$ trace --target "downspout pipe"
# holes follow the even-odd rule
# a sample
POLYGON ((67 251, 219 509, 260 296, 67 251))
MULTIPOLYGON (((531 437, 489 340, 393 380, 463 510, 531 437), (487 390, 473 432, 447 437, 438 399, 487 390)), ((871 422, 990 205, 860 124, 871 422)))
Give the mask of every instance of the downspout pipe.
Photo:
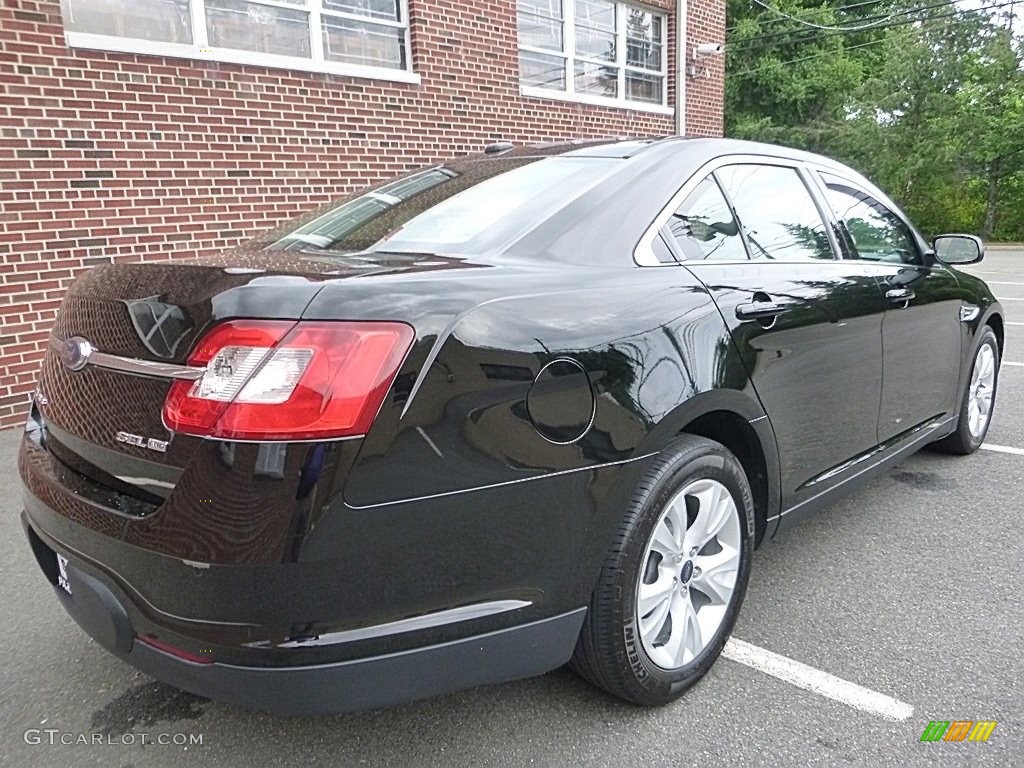
POLYGON ((675 126, 675 134, 682 136, 686 134, 686 118, 685 113, 686 95, 687 39, 687 5, 686 0, 677 0, 675 12, 676 16, 676 51, 675 126))

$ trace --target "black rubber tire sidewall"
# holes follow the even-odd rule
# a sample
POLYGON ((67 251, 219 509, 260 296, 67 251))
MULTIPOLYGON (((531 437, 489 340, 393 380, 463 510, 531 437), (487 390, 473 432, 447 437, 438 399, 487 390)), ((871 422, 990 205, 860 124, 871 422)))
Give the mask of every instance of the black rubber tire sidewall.
POLYGON ((979 334, 980 338, 971 358, 971 363, 961 395, 959 417, 955 431, 933 445, 940 450, 961 455, 968 455, 975 452, 983 442, 991 425, 991 421, 994 410, 998 388, 1000 356, 998 340, 992 328, 986 325, 979 334), (988 422, 982 435, 976 438, 970 431, 968 408, 968 401, 970 394, 970 386, 979 353, 984 345, 992 346, 995 357, 996 370, 993 385, 993 400, 988 422))
POLYGON ((747 480, 737 459, 721 445, 704 438, 684 436, 673 443, 658 459, 641 484, 625 516, 627 527, 621 540, 622 548, 606 561, 595 596, 595 603, 613 594, 611 612, 604 611, 603 621, 591 622, 588 631, 605 637, 592 637, 591 651, 597 650, 598 659, 588 659, 586 664, 574 663, 577 668, 605 667, 609 674, 584 674, 598 684, 623 698, 642 704, 658 705, 675 699, 702 677, 718 658, 738 616, 749 578, 755 530, 753 501, 747 480), (694 660, 678 670, 664 670, 648 658, 637 632, 635 612, 636 588, 647 543, 669 500, 692 481, 704 478, 718 480, 728 489, 737 505, 741 534, 740 561, 733 599, 714 638, 694 660))

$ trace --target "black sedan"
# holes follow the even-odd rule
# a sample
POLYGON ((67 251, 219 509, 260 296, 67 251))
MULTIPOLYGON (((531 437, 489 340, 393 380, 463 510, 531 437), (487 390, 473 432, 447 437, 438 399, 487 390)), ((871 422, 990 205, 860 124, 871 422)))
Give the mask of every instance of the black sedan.
POLYGON ((26 534, 43 572, 70 615, 104 647, 152 676, 201 695, 290 713, 333 712, 391 704, 455 689, 539 674, 565 664, 616 696, 647 705, 672 701, 710 669, 734 625, 750 574, 752 549, 777 531, 928 444, 962 455, 979 448, 990 422, 1004 333, 1002 311, 984 282, 954 267, 983 257, 980 240, 949 234, 927 243, 887 196, 852 169, 816 155, 739 141, 668 138, 526 147, 493 144, 485 153, 432 167, 323 208, 238 249, 185 261, 100 266, 72 284, 56 322, 19 455, 26 534))

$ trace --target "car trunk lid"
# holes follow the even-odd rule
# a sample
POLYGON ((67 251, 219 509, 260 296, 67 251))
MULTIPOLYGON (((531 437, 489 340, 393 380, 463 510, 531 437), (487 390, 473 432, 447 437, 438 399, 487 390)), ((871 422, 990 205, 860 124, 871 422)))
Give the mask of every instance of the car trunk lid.
POLYGON ((203 439, 170 431, 163 423, 162 410, 173 379, 89 364, 76 370, 65 346, 81 340, 97 352, 132 363, 159 364, 174 370, 184 367, 198 340, 216 323, 234 318, 299 320, 325 283, 350 283, 349 278, 399 275, 472 266, 463 260, 412 254, 338 254, 236 249, 211 256, 170 263, 105 265, 88 272, 73 283, 61 306, 43 364, 35 405, 46 430, 48 448, 68 474, 69 482, 83 479, 156 504, 169 495, 203 439))
POLYGON ((159 363, 169 370, 184 366, 195 343, 213 323, 239 315, 297 320, 323 283, 314 274, 273 272, 264 267, 177 263, 109 265, 87 272, 70 287, 59 312, 42 366, 36 405, 47 428, 47 447, 73 474, 153 501, 167 496, 198 445, 198 439, 173 434, 162 424, 162 409, 172 379, 91 365, 78 369, 70 346, 83 340, 96 352, 120 358, 125 362, 159 363))

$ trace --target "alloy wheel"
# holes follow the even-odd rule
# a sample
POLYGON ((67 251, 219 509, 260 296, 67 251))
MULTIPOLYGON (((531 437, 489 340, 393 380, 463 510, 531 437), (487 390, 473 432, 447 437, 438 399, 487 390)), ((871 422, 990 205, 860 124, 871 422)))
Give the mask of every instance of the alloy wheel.
POLYGON ((968 427, 974 439, 980 439, 985 433, 989 420, 993 404, 996 368, 996 356, 991 344, 984 343, 978 351, 973 368, 968 397, 968 427))
POLYGON ((664 669, 678 669, 693 660, 715 637, 722 624, 736 588, 741 550, 740 520, 735 501, 727 488, 715 480, 701 479, 688 484, 668 502, 647 544, 643 557, 636 598, 636 621, 643 648, 652 662, 664 669))

